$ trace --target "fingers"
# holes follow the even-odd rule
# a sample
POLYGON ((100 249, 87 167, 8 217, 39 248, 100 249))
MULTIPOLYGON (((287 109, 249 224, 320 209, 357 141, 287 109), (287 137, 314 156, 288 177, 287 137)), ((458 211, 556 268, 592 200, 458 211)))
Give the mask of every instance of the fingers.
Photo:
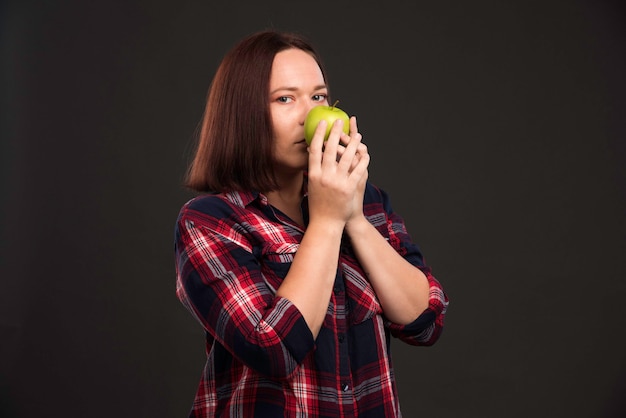
POLYGON ((350 128, 349 129, 349 136, 346 135, 342 133, 342 137, 340 143, 343 145, 347 145, 350 141, 350 139, 354 136, 359 135, 357 124, 355 116, 352 116, 349 121, 350 128))
POLYGON ((351 170, 350 175, 355 177, 357 179, 363 179, 361 178, 367 179, 368 173, 368 168, 370 160, 370 155, 366 152, 358 155, 358 159, 356 159, 356 163, 351 170))
POLYGON ((338 161, 339 167, 349 172, 354 165, 354 163, 358 160, 357 151, 360 144, 361 146, 361 135, 357 133, 356 135, 352 136, 348 136, 344 134, 343 138, 346 142, 346 145, 338 161))
POLYGON ((350 133, 351 135, 357 133, 358 133, 357 121, 355 116, 352 116, 350 119, 349 124, 350 122, 350 133))
POLYGON ((367 157, 365 167, 369 162, 369 157, 366 145, 362 143, 362 136, 358 131, 356 117, 352 116, 349 121, 350 127, 350 135, 343 133, 343 121, 337 119, 331 128, 327 142, 323 140, 327 125, 327 121, 321 121, 316 130, 309 148, 309 173, 322 169, 322 167, 330 168, 334 171, 339 169, 349 175, 354 170, 365 157, 367 157))
POLYGON ((342 134, 342 144, 346 147, 341 150, 340 158, 340 163, 344 165, 344 166, 349 165, 348 171, 352 172, 362 158, 368 154, 366 145, 362 143, 362 136, 358 131, 356 117, 352 116, 350 119, 350 136, 342 134))
MULTIPOLYGON (((368 155, 368 150, 366 145, 361 143, 358 146, 351 163, 349 171, 353 170, 359 161, 364 155, 368 155)), ((341 157, 342 159, 344 152, 345 154, 346 147, 340 146, 338 150, 338 163, 341 157)))
POLYGON ((323 152, 323 145, 327 124, 326 120, 322 120, 318 125, 309 146, 309 165, 308 170, 310 174, 321 170, 321 164, 323 152))
POLYGON ((328 139, 324 145, 323 155, 323 159, 322 164, 326 163, 327 165, 331 165, 337 161, 340 144, 341 137, 343 133, 343 120, 336 120, 331 128, 328 139))

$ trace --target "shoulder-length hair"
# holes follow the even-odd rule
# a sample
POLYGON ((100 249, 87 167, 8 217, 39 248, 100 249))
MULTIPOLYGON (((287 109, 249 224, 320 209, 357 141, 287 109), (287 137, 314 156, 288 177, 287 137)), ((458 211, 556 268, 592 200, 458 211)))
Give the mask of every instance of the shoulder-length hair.
POLYGON ((264 192, 278 189, 273 167, 273 130, 269 108, 269 83, 273 61, 276 54, 287 49, 296 48, 310 53, 319 65, 325 81, 326 74, 319 55, 310 42, 298 34, 273 31, 262 31, 247 37, 226 54, 218 68, 210 87, 194 157, 187 173, 186 186, 198 192, 259 191, 264 192))

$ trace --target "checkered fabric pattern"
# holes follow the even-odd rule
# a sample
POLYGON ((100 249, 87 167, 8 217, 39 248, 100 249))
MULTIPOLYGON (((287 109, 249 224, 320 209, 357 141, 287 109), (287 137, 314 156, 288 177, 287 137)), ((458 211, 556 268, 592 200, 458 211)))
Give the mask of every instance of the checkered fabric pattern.
MULTIPOLYGON (((394 324, 386 319, 375 293, 357 259, 347 237, 342 242, 335 283, 322 329, 315 340, 297 308, 288 300, 274 295, 286 275, 305 231, 267 202, 267 198, 261 193, 241 192, 200 196, 186 203, 179 214, 175 234, 177 293, 180 300, 202 325, 206 332, 207 363, 189 417, 401 417, 390 352, 390 336, 412 345, 431 345, 440 337, 448 300, 440 285, 424 262, 421 252, 411 240, 401 218, 393 212, 384 191, 368 183, 364 201, 364 214, 400 255, 424 272, 430 283, 429 307, 413 322, 407 325, 394 324)), ((306 195, 302 204, 305 221, 308 213, 306 195)))

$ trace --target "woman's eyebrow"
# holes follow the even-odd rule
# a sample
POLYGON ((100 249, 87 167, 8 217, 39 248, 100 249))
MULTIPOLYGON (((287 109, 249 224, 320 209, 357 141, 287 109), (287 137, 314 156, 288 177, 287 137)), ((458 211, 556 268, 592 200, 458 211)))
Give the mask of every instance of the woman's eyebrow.
MULTIPOLYGON (((279 87, 270 92, 270 94, 273 94, 279 91, 297 91, 300 89, 297 87, 279 87)), ((318 90, 327 89, 327 86, 325 84, 321 85, 315 86, 314 90, 318 90)))

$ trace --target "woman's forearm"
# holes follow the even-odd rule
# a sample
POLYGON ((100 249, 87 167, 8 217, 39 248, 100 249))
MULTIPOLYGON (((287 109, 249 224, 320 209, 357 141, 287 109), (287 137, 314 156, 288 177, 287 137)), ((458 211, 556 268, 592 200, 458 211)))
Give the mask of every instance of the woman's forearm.
POLYGON ((337 225, 321 222, 316 222, 309 225, 290 268, 289 272, 278 289, 276 295, 290 300, 300 311, 315 338, 319 332, 326 314, 336 275, 343 225, 337 225))
POLYGON ((429 293, 429 284, 425 275, 416 267, 411 264, 399 254, 395 250, 366 218, 362 217, 347 224, 346 231, 351 240, 356 256, 366 273, 368 279, 372 285, 382 306, 385 315, 390 321, 400 324, 407 324, 413 321, 428 307, 429 293))

